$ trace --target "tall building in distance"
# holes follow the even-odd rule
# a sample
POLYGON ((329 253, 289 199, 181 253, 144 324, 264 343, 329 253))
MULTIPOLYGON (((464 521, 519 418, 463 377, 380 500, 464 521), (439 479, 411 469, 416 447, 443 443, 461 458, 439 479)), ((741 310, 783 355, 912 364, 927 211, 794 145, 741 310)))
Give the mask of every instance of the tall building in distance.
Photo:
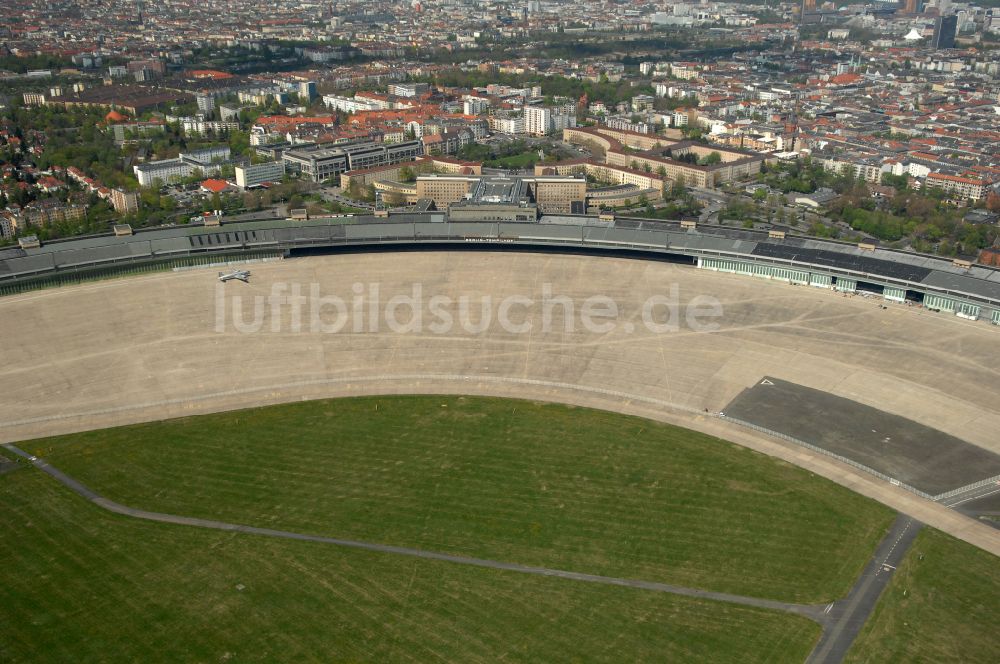
POLYGON ((135 191, 125 191, 121 189, 111 189, 111 199, 112 205, 116 212, 124 215, 133 213, 139 210, 140 202, 139 192, 135 191))
POLYGON ((200 94, 196 94, 196 102, 200 113, 209 113, 215 109, 215 98, 211 95, 198 93, 200 94))
POLYGON ((816 0, 801 0, 799 18, 800 23, 803 23, 816 20, 816 0))
POLYGON ((299 89, 298 93, 301 100, 308 102, 310 102, 317 97, 317 85, 315 81, 303 81, 299 83, 299 89))
POLYGON ((901 13, 908 15, 916 15, 920 13, 922 9, 922 0, 903 0, 901 9, 901 13))
POLYGON ((957 28, 957 16, 953 14, 946 16, 940 16, 935 19, 932 41, 932 47, 936 49, 946 49, 955 48, 955 40, 957 28))
POLYGON ((531 106, 525 107, 523 115, 524 119, 524 132, 533 136, 543 136, 555 132, 559 132, 568 127, 576 127, 576 113, 575 104, 571 102, 564 105, 553 107, 531 106))

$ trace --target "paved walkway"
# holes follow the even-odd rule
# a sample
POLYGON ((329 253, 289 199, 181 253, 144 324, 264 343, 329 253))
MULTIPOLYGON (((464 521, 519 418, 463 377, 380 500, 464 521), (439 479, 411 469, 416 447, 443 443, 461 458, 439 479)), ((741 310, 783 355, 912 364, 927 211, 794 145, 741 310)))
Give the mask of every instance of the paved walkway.
POLYGON ((872 558, 846 598, 827 605, 806 605, 697 589, 650 581, 597 575, 455 555, 419 549, 285 531, 149 511, 130 507, 107 499, 42 459, 31 455, 13 444, 3 444, 6 449, 24 458, 80 496, 107 510, 118 514, 151 521, 272 537, 329 544, 338 546, 522 573, 666 593, 793 613, 815 621, 823 627, 822 635, 806 664, 837 664, 843 659, 871 614, 894 571, 905 555, 923 524, 900 513, 878 546, 872 558))
POLYGON ((121 505, 102 496, 40 458, 33 456, 11 444, 4 444, 7 449, 31 461, 34 466, 45 472, 82 497, 109 511, 119 514, 152 521, 273 537, 330 544, 338 546, 502 570, 667 593, 787 612, 803 616, 822 624, 825 620, 824 606, 798 604, 703 590, 650 581, 612 577, 461 556, 419 549, 291 532, 148 511, 121 505))
POLYGON ((920 522, 901 514, 896 519, 883 539, 866 567, 846 598, 830 605, 827 609, 828 623, 816 647, 808 659, 806 664, 835 664, 841 662, 872 613, 895 570, 904 557, 922 526, 920 522))

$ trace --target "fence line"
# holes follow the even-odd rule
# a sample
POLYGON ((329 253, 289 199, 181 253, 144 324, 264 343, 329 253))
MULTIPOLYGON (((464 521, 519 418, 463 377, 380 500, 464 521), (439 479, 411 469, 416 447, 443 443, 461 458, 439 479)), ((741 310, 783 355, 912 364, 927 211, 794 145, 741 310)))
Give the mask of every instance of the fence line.
POLYGON ((196 264, 177 266, 172 268, 172 272, 182 272, 196 269, 222 267, 226 267, 236 265, 263 263, 273 262, 283 260, 283 256, 272 256, 274 257, 252 258, 238 259, 223 261, 206 262, 212 259, 204 259, 204 262, 199 260, 196 264))
POLYGON ((947 499, 961 494, 970 491, 992 484, 1000 484, 1000 474, 949 491, 935 496, 934 499, 939 501, 947 499))
POLYGON ((50 288, 87 283, 95 281, 170 270, 188 267, 200 267, 232 262, 254 262, 281 259, 282 253, 271 250, 242 252, 240 257, 235 257, 226 262, 225 256, 205 255, 192 255, 161 260, 150 260, 146 262, 108 264, 53 274, 47 274, 43 277, 10 282, 0 284, 0 296, 20 294, 50 288))
POLYGON ((933 496, 899 480, 891 477, 872 468, 843 456, 793 437, 740 419, 727 416, 720 416, 724 419, 746 427, 793 443, 830 457, 847 464, 909 491, 921 497, 931 500, 938 500, 941 496, 933 496))

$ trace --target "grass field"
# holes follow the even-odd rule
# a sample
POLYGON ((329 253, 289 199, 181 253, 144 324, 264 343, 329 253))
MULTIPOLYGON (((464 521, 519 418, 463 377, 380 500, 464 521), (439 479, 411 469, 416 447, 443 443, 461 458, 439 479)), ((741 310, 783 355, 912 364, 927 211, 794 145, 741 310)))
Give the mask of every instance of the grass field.
POLYGON ((891 520, 892 512, 839 486, 794 467, 717 439, 642 419, 591 410, 507 400, 453 397, 382 397, 294 404, 87 433, 21 445, 114 500, 138 508, 273 528, 407 546, 583 572, 635 578, 799 602, 825 602, 845 595, 891 520))
POLYGON ((1000 558, 932 529, 925 528, 919 535, 891 581, 873 615, 845 660, 854 663, 894 662, 905 663, 925 662, 930 663, 950 662, 994 664, 1000 659, 1000 558))
POLYGON ((37 469, 24 467, 0 477, 0 662, 217 662, 221 661, 520 662, 648 661, 749 662, 802 661, 819 635, 818 625, 792 615, 668 595, 299 542, 148 522, 109 513, 73 494, 37 469))

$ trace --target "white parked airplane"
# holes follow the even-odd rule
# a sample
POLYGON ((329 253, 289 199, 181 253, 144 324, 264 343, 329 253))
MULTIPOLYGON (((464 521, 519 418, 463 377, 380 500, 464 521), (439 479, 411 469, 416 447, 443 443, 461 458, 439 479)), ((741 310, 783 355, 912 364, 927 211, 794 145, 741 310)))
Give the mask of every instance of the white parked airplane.
POLYGON ((218 277, 220 282, 226 282, 232 280, 238 280, 249 283, 250 271, 244 270, 235 270, 235 271, 227 273, 220 272, 218 277))

